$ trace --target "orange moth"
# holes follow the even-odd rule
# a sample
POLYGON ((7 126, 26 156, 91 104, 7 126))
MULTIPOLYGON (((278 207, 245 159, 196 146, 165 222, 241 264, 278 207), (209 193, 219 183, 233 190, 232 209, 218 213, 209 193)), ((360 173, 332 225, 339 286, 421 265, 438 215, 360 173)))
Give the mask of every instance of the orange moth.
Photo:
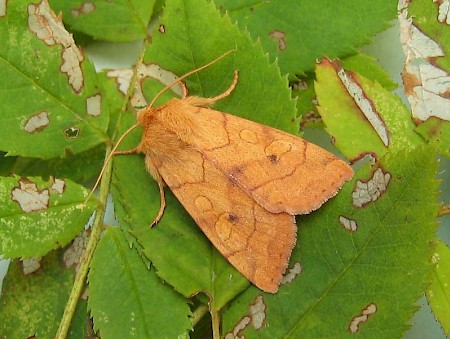
POLYGON ((238 80, 237 71, 231 85, 224 93, 212 98, 188 96, 184 85, 182 99, 173 99, 161 106, 152 109, 153 104, 162 93, 186 77, 207 67, 224 57, 228 52, 214 61, 179 78, 160 92, 148 107, 139 112, 137 123, 124 133, 116 145, 136 126, 143 126, 143 136, 138 146, 131 150, 111 153, 116 154, 144 153, 146 169, 159 185, 161 206, 153 224, 161 219, 165 207, 164 186, 167 185, 211 242, 232 265, 262 291, 276 293, 296 241, 295 214, 306 214, 318 208, 338 191, 345 181, 349 180, 353 174, 351 167, 330 153, 315 145, 285 132, 209 108, 215 102, 232 94, 238 80))

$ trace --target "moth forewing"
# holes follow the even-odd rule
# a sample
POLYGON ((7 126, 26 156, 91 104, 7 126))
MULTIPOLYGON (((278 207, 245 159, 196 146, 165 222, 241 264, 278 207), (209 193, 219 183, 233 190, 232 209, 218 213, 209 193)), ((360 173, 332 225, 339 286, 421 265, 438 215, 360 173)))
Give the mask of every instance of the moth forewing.
POLYGON ((187 142, 204 154, 217 168, 231 179, 264 208, 273 213, 287 212, 292 215, 308 213, 320 207, 326 200, 335 195, 344 182, 350 179, 353 175, 353 171, 350 166, 329 152, 300 138, 279 130, 231 115, 210 109, 202 108, 194 109, 188 106, 182 106, 183 112, 183 120, 191 120, 197 125, 192 129, 197 132, 189 134, 186 138, 187 142))
POLYGON ((157 155, 154 159, 162 178, 208 238, 229 262, 253 283, 260 288, 268 292, 276 292, 288 262, 296 237, 296 229, 294 217, 286 213, 273 214, 269 212, 258 204, 244 191, 232 182, 207 159, 203 154, 192 148, 186 148, 181 151, 180 158, 185 160, 181 164, 167 157, 157 155))

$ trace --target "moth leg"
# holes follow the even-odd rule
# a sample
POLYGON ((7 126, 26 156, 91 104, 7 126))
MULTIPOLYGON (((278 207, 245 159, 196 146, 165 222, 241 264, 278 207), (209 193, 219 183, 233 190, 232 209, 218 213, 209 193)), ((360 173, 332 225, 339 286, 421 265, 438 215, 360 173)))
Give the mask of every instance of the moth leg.
MULTIPOLYGON (((134 148, 126 151, 115 151, 109 154, 102 168, 95 184, 85 201, 84 204, 85 205, 92 195, 95 190, 98 186, 100 182, 100 180, 106 168, 106 164, 112 159, 112 157, 116 155, 131 154, 139 152, 138 146, 134 148)), ((117 146, 118 145, 114 146, 117 147, 117 146)))
POLYGON ((190 96, 182 99, 187 103, 195 106, 206 107, 213 105, 215 102, 229 96, 236 86, 238 81, 238 72, 237 69, 234 73, 234 77, 233 81, 227 90, 219 95, 212 98, 205 98, 193 96, 190 96))
POLYGON ((226 97, 230 95, 231 93, 235 88, 237 84, 238 80, 238 72, 236 69, 234 72, 234 76, 233 81, 227 90, 221 94, 215 97, 211 98, 207 98, 207 100, 211 102, 211 104, 226 97))
POLYGON ((115 155, 127 155, 137 153, 139 153, 138 147, 134 147, 133 149, 122 151, 116 151, 112 154, 115 155))
POLYGON ((158 169, 149 155, 148 154, 145 158, 145 162, 147 170, 157 183, 159 188, 160 198, 160 208, 157 215, 150 225, 150 227, 151 227, 157 223, 158 223, 162 216, 164 212, 166 205, 166 203, 164 191, 164 182, 162 178, 159 173, 158 169))
POLYGON ((160 221, 160 220, 163 215, 166 205, 165 195, 164 190, 164 186, 162 182, 158 182, 159 189, 160 195, 160 207, 159 211, 157 215, 150 225, 150 227, 151 227, 160 221))
POLYGON ((186 86, 184 82, 180 81, 178 82, 182 90, 182 97, 180 98, 185 99, 188 95, 188 91, 186 86))

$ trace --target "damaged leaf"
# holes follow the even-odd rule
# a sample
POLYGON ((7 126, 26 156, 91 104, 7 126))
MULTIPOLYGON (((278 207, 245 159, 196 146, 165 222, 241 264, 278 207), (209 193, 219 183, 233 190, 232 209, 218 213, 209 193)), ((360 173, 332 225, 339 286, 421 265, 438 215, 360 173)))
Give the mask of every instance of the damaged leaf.
POLYGON ((450 50, 450 46, 449 5, 449 1, 435 1, 431 2, 419 0, 410 3, 401 1, 399 16, 401 39, 406 59, 402 74, 405 94, 411 105, 412 114, 418 126, 418 132, 431 142, 437 144, 445 155, 449 156, 450 150, 449 144, 450 136, 450 50))
POLYGON ((3 287, 0 298, 2 301, 0 309, 0 332, 4 338, 53 338, 58 326, 57 320, 62 316, 67 298, 73 283, 74 271, 63 267, 62 262, 63 249, 51 252, 42 259, 40 269, 32 274, 24 275, 22 261, 16 259, 10 263, 8 272, 3 283, 3 287))
POLYGON ((450 40, 450 31, 448 23, 439 16, 439 11, 449 6, 448 2, 416 0, 409 4, 401 2, 401 10, 399 16, 401 40, 406 58, 404 69, 402 74, 405 92, 415 119, 425 121, 431 116, 450 121, 450 99, 448 95, 450 91, 450 50, 449 46, 450 40))
POLYGON ((147 37, 147 28, 156 0, 115 0, 114 2, 101 0, 79 1, 71 1, 49 0, 51 7, 57 12, 63 12, 63 21, 71 30, 83 33, 97 40, 103 40, 117 42, 122 42, 133 41, 147 37))
POLYGON ((7 19, 0 20, 0 38, 3 42, 0 47, 0 87, 1 115, 4 122, 8 127, 3 129, 0 141, 0 150, 7 151, 9 156, 16 155, 46 159, 64 156, 68 153, 76 154, 87 150, 105 141, 109 116, 108 112, 101 113, 105 108, 101 98, 101 87, 92 64, 76 45, 71 34, 65 29, 60 18, 56 16, 45 0, 35 3, 30 3, 26 0, 8 1, 7 19), (89 115, 89 98, 95 96, 101 100, 96 103, 96 115, 89 115), (66 134, 70 130, 77 130, 76 134, 66 134))
POLYGON ((425 139, 439 147, 442 153, 448 157, 450 157, 450 122, 434 117, 430 117, 423 123, 418 126, 416 130, 425 139))
POLYGON ((374 34, 388 27, 390 20, 394 19, 397 13, 395 2, 383 0, 369 1, 356 1, 338 2, 330 0, 314 1, 298 1, 294 0, 282 1, 263 1, 259 2, 251 1, 216 0, 215 2, 222 13, 226 12, 243 29, 248 29, 253 40, 260 39, 264 49, 270 53, 272 60, 278 59, 282 73, 299 74, 312 71, 316 60, 326 55, 331 58, 355 53, 356 48, 368 43, 374 34), (355 5, 359 8, 358 15, 355 15, 355 5))
POLYGON ((346 71, 338 61, 332 61, 324 59, 317 65, 316 72, 317 79, 315 86, 319 106, 318 108, 327 130, 334 138, 335 144, 344 155, 353 162, 369 154, 378 159, 389 150, 393 152, 409 147, 413 147, 422 143, 422 139, 414 131, 415 126, 412 121, 410 113, 399 98, 382 87, 378 82, 367 79, 354 72, 346 71), (341 123, 345 121, 345 126, 341 123))
POLYGON ((414 304, 420 297, 433 269, 431 262, 433 250, 430 244, 437 228, 436 217, 439 207, 437 203, 437 183, 435 179, 437 164, 434 149, 420 148, 413 151, 387 155, 373 166, 367 165, 357 172, 352 182, 346 185, 338 195, 315 213, 299 217, 301 224, 297 246, 291 258, 291 262, 301 262, 301 273, 275 295, 262 294, 257 288, 251 287, 235 299, 224 313, 224 335, 236 333, 247 338, 261 337, 280 338, 320 337, 341 338, 356 333, 364 337, 400 337, 409 328, 408 321, 419 307, 414 304), (352 195, 358 187, 358 182, 367 183, 372 187, 375 173, 380 169, 391 176, 383 194, 369 193, 374 198, 364 206, 357 205, 352 195), (265 319, 259 328, 252 322, 251 307, 260 297, 265 305, 265 319), (350 231, 341 226, 340 221, 342 216, 354 222, 357 228, 350 231), (249 317, 247 325, 241 321, 249 317), (338 304, 339 312, 329 312, 336 309, 338 304), (416 208, 419 200, 421 208, 416 208))
POLYGON ((85 225, 92 213, 95 203, 95 199, 91 199, 85 207, 83 203, 88 193, 86 189, 66 179, 51 178, 47 181, 34 177, 23 178, 15 176, 16 177, 0 177, 0 198, 2 202, 0 206, 0 252, 6 258, 19 258, 40 257, 52 250, 65 245, 75 237, 85 225))

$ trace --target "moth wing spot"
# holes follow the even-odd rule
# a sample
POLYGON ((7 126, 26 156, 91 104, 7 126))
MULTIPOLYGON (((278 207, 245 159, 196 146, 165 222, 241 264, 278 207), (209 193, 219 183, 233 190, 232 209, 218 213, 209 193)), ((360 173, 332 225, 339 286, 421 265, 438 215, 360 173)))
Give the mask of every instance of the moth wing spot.
POLYGON ((367 322, 370 316, 377 312, 377 306, 373 303, 371 303, 364 308, 360 314, 351 319, 351 321, 348 328, 351 333, 355 333, 359 331, 359 326, 366 322, 367 322))
POLYGON ((199 210, 204 213, 208 212, 213 211, 213 206, 211 200, 204 196, 197 196, 195 199, 194 203, 199 210))
POLYGON ((70 10, 71 15, 75 18, 80 17, 78 16, 83 15, 91 13, 94 11, 95 11, 95 4, 90 2, 84 2, 86 3, 82 3, 78 8, 74 8, 70 10))
POLYGON ((246 167, 241 164, 240 164, 231 168, 229 172, 230 172, 230 177, 232 178, 236 178, 242 175, 243 173, 243 169, 246 167))
POLYGON ((239 135, 242 140, 248 143, 254 144, 258 144, 259 143, 259 139, 257 135, 254 131, 248 129, 244 129, 240 131, 239 135))
POLYGON ((66 138, 71 139, 76 139, 79 135, 80 131, 78 127, 70 127, 66 129, 65 129, 64 133, 65 133, 66 138))
POLYGON ((161 24, 158 26, 158 31, 162 34, 164 34, 166 31, 165 25, 161 24))
POLYGON ((288 271, 284 274, 280 284, 283 285, 290 284, 298 275, 302 273, 302 268, 300 263, 298 262, 296 262, 293 266, 293 267, 288 269, 288 271))
POLYGON ((87 114, 91 115, 92 116, 99 116, 101 113, 101 98, 102 98, 100 94, 96 94, 96 95, 91 96, 86 99, 86 106, 87 114))
POLYGON ((236 222, 240 219, 239 218, 237 215, 230 213, 228 215, 228 220, 231 222, 236 222))
POLYGON ((382 169, 378 168, 373 174, 372 178, 366 182, 359 180, 356 182, 356 186, 352 194, 352 202, 354 206, 358 207, 362 207, 368 204, 376 201, 387 189, 391 177, 390 173, 384 173, 382 169))
POLYGON ((53 185, 52 183, 51 189, 61 194, 64 192, 65 186, 65 180, 59 179, 55 179, 53 185))
POLYGON ((35 272, 41 268, 41 258, 37 258, 33 257, 31 258, 23 259, 22 262, 22 268, 24 275, 28 275, 35 272))
POLYGON ((46 189, 39 191, 35 183, 23 179, 19 179, 19 186, 14 188, 11 192, 12 200, 17 202, 22 210, 26 213, 42 210, 48 208, 49 196, 49 191, 46 189))
POLYGON ((44 129, 49 123, 48 113, 44 111, 37 114, 32 115, 26 122, 23 128, 26 132, 31 133, 44 129))
POLYGON ((215 224, 215 229, 217 234, 220 238, 221 240, 225 242, 229 241, 231 237, 233 232, 234 223, 235 222, 230 220, 230 214, 228 213, 222 213, 218 218, 217 222, 215 224))
POLYGON ((339 215, 339 223, 348 231, 353 232, 357 231, 358 227, 356 221, 345 217, 341 215, 340 217, 339 215))
POLYGON ((269 160, 273 163, 277 163, 281 157, 285 154, 290 152, 292 148, 291 144, 289 142, 282 140, 273 140, 265 149, 265 154, 269 160))
POLYGON ((276 40, 278 44, 278 48, 280 51, 284 51, 285 50, 287 46, 285 37, 285 33, 283 31, 275 30, 274 30, 269 33, 269 36, 276 40))
POLYGON ((274 164, 278 162, 278 157, 276 155, 272 154, 267 157, 271 163, 275 163, 274 164))
POLYGON ((81 63, 84 58, 80 50, 76 45, 72 35, 68 33, 62 23, 61 18, 57 17, 51 9, 47 1, 42 0, 39 4, 32 4, 28 5, 28 28, 36 35, 38 39, 42 40, 49 46, 60 44, 62 48, 62 62, 60 70, 68 76, 68 82, 77 94, 82 90, 84 80, 81 68, 81 63))

